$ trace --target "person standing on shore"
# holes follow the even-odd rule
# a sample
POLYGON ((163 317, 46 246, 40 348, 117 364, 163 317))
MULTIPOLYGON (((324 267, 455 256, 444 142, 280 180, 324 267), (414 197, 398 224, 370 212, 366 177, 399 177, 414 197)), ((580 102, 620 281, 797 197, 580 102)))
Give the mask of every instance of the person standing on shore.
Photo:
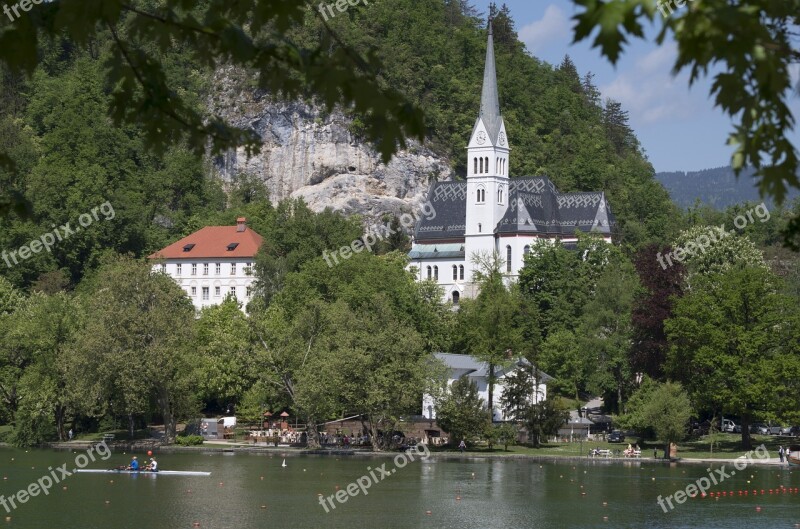
POLYGON ((465 441, 463 438, 460 442, 459 447, 458 447, 462 454, 465 451, 466 447, 465 441))
POLYGON ((781 446, 779 446, 778 454, 779 454, 780 463, 782 464, 784 461, 784 448, 781 446))

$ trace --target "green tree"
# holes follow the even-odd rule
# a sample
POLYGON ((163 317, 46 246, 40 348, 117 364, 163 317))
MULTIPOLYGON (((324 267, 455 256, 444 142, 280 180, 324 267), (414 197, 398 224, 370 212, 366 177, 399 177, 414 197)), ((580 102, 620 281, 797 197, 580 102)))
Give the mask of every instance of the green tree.
POLYGON ((787 388, 795 386, 798 363, 798 315, 791 300, 778 292, 778 279, 763 268, 735 266, 721 273, 697 276, 692 284, 692 289, 675 303, 674 316, 664 324, 671 345, 667 373, 685 385, 696 406, 741 417, 743 447, 750 448, 749 426, 754 416, 780 411, 796 402, 791 396, 788 403, 780 402, 787 388))
POLYGON ((209 405, 214 403, 223 408, 230 403, 238 403, 248 388, 252 386, 256 377, 254 371, 252 346, 249 337, 249 324, 237 301, 229 296, 221 304, 203 309, 197 321, 191 363, 193 367, 193 378, 201 399, 209 405))
POLYGON ((87 377, 88 393, 98 392, 103 395, 108 411, 128 418, 130 434, 133 435, 134 417, 149 411, 151 400, 164 421, 166 441, 175 439, 177 420, 189 418, 196 410, 192 366, 186 350, 192 345, 195 327, 194 308, 182 289, 167 275, 152 272, 150 264, 125 258, 116 258, 103 266, 87 287, 87 317, 76 345, 74 368, 87 377))
POLYGON ((437 424, 449 434, 449 444, 455 446, 463 440, 469 444, 481 436, 490 422, 490 416, 484 400, 478 395, 477 383, 464 376, 452 383, 444 394, 438 398, 435 406, 437 424))
POLYGON ((495 253, 490 255, 480 255, 472 257, 477 268, 474 277, 480 291, 475 300, 465 300, 461 305, 458 318, 458 325, 461 342, 455 348, 464 352, 487 364, 488 400, 489 410, 494 410, 494 387, 497 381, 497 370, 510 363, 512 354, 522 346, 522 334, 517 324, 516 316, 520 301, 517 289, 510 290, 505 284, 502 268, 506 263, 495 253))
POLYGON ((528 440, 535 447, 539 447, 543 438, 549 435, 555 435, 560 427, 566 423, 569 418, 569 412, 559 398, 549 398, 531 406, 528 410, 524 423, 528 434, 528 440))
POLYGON ((669 381, 664 383, 655 382, 645 377, 641 386, 632 396, 628 404, 628 412, 619 418, 619 424, 626 428, 634 429, 641 432, 651 428, 658 439, 664 443, 665 449, 665 459, 669 453, 670 444, 683 440, 686 435, 686 426, 693 413, 693 409, 688 394, 679 383, 669 381))

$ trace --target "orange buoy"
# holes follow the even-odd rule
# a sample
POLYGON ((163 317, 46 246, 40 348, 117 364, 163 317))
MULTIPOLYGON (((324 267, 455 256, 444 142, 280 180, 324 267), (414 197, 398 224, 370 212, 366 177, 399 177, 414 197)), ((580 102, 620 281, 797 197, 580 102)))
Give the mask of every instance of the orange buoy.
POLYGON ((147 453, 148 456, 152 456, 153 454, 152 450, 148 450, 147 453))

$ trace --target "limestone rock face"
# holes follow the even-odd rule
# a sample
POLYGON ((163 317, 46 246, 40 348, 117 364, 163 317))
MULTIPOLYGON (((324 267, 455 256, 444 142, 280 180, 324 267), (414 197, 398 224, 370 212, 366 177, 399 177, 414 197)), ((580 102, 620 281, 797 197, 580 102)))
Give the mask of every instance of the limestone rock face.
POLYGON ((211 109, 233 124, 254 129, 263 140, 261 152, 248 160, 242 149, 216 158, 215 165, 224 178, 229 180, 242 173, 256 176, 266 183, 274 202, 290 197, 302 197, 313 210, 320 211, 328 207, 347 214, 361 213, 368 219, 377 219, 387 213, 413 212, 425 199, 428 186, 434 180, 449 180, 452 176, 449 162, 416 143, 410 144, 410 148, 396 155, 388 165, 382 163, 378 154, 352 132, 350 119, 341 112, 328 113, 322 108, 299 101, 294 102, 274 101, 266 95, 251 89, 242 89, 246 82, 241 73, 228 69, 218 71, 215 81, 218 90, 210 102, 211 109))

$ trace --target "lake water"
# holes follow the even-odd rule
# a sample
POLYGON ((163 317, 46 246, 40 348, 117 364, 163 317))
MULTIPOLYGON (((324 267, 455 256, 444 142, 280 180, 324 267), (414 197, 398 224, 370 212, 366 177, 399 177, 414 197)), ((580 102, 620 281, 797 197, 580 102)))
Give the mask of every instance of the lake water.
MULTIPOLYGON (((752 466, 730 477, 711 491, 734 491, 734 496, 689 499, 667 514, 656 504, 656 497, 673 494, 709 472, 701 465, 663 465, 644 462, 611 463, 603 461, 561 462, 434 458, 410 462, 398 469, 391 458, 289 456, 283 469, 281 453, 202 453, 163 454, 159 458, 162 469, 211 471, 211 477, 79 474, 66 477, 47 494, 35 496, 9 514, 0 505, 0 529, 56 528, 241 529, 276 527, 357 529, 367 527, 398 529, 421 527, 471 529, 628 527, 645 528, 743 528, 747 527, 792 528, 800 525, 800 493, 768 493, 770 489, 800 487, 800 471, 752 466), (371 481, 366 496, 360 493, 325 511, 317 498, 335 494, 360 478, 371 481), (376 469, 384 464, 385 478, 376 469), (746 488, 749 496, 737 495, 746 488)), ((0 494, 7 498, 65 463, 74 469, 76 456, 82 452, 0 449, 0 494)), ((127 463, 128 456, 115 452, 109 460, 91 463, 88 468, 108 468, 127 463)))

